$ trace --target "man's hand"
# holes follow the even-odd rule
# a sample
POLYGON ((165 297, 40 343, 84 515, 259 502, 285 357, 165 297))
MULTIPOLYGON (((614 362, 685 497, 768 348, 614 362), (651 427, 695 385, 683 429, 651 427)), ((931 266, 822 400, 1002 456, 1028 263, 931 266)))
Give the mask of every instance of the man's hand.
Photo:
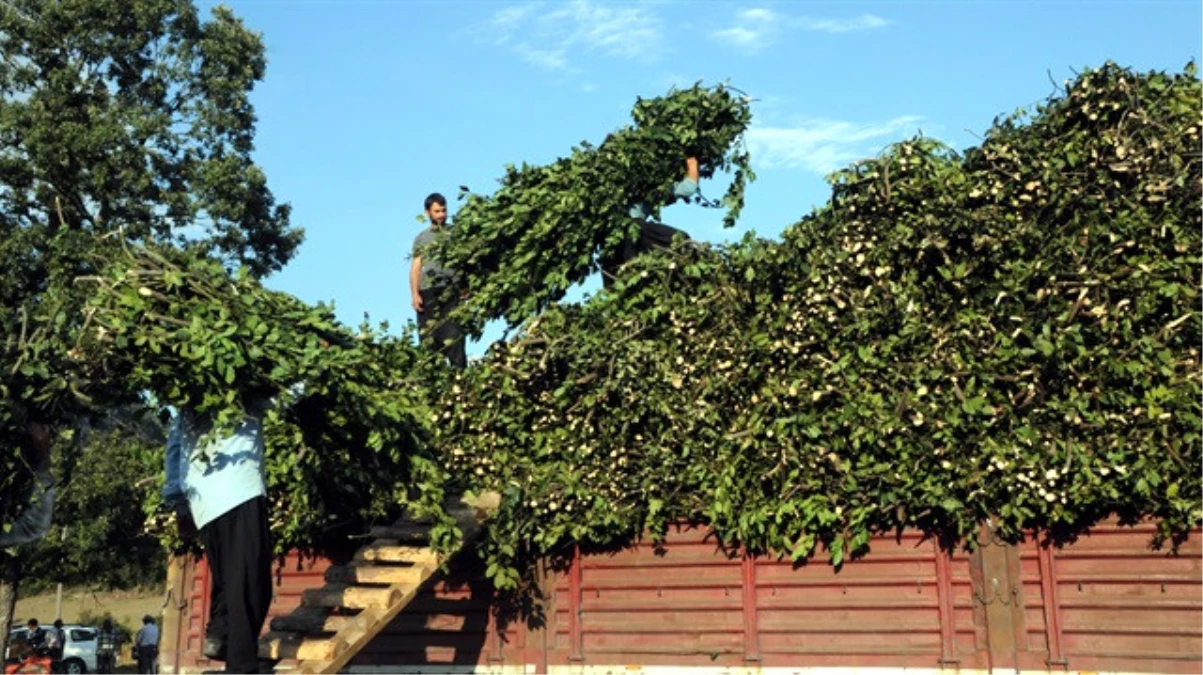
POLYGON ((35 449, 43 453, 49 453, 52 445, 52 431, 49 425, 42 423, 29 422, 27 425, 27 432, 32 443, 35 449))
POLYGON ((53 441, 53 432, 50 425, 42 423, 27 422, 27 433, 35 452, 32 464, 36 471, 48 471, 51 463, 51 452, 53 441))
POLYGON ((175 510, 178 530, 182 539, 186 540, 191 539, 197 534, 197 529, 189 508, 186 504, 176 506, 175 510))
POLYGON ((421 313, 424 309, 424 305, 420 293, 412 293, 412 306, 415 311, 421 313))

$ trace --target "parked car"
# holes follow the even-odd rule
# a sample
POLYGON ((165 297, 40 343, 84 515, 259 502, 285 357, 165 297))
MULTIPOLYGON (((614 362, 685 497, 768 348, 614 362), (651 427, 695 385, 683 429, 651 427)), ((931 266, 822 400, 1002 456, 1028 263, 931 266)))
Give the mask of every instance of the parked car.
MULTIPOLYGON (((64 671, 73 675, 94 672, 97 668, 97 639, 98 631, 96 627, 73 624, 64 624, 63 629, 65 640, 62 662, 64 671)), ((10 630, 8 643, 10 646, 15 639, 26 639, 28 630, 25 626, 10 630)), ((6 645, 5 660, 9 660, 9 653, 6 645)))

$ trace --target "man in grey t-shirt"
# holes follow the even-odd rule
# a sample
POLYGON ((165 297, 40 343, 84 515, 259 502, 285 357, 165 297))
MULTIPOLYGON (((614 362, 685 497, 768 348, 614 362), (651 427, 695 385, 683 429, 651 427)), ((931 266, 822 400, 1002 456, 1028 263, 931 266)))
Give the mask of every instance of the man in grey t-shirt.
POLYGON ((440 193, 433 193, 425 199, 424 207, 430 226, 419 234, 414 241, 410 278, 412 305, 417 314, 419 334, 423 343, 445 355, 453 367, 464 368, 467 364, 464 334, 459 324, 445 317, 459 305, 459 294, 455 288, 456 272, 445 268, 427 249, 446 225, 447 208, 445 199, 440 193))

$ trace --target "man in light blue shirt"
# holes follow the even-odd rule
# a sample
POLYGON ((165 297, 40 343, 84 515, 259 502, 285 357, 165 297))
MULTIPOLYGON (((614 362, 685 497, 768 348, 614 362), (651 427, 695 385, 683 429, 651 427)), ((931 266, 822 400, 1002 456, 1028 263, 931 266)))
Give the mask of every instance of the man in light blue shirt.
MULTIPOLYGON (((635 203, 629 209, 629 216, 640 223, 640 232, 637 239, 627 240, 615 254, 602 263, 604 287, 610 288, 621 266, 641 253, 659 248, 668 248, 677 234, 689 240, 688 235, 681 230, 658 222, 658 207, 645 203, 635 203)), ((673 199, 687 199, 697 194, 699 188, 698 183, 700 175, 697 157, 690 156, 685 159, 686 174, 684 179, 675 183, 673 187, 673 199)))
POLYGON ((226 673, 258 673, 258 640, 271 600, 271 548, 264 476, 264 443, 261 417, 265 406, 258 407, 229 434, 217 437, 198 448, 198 443, 211 429, 211 423, 188 410, 179 411, 168 436, 166 458, 166 483, 162 494, 166 504, 176 510, 182 535, 198 527, 211 573, 210 617, 203 651, 206 658, 226 662, 226 673))
POLYGON ((154 618, 146 614, 143 618, 143 626, 137 633, 135 637, 135 646, 137 650, 138 673, 152 674, 157 672, 157 659, 159 647, 159 630, 154 618))

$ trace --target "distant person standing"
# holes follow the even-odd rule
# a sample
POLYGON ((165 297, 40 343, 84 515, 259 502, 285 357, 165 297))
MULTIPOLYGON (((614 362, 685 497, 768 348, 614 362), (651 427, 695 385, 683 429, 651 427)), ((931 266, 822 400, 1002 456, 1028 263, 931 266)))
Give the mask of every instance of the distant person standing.
POLYGON ((143 674, 152 674, 157 673, 157 660, 159 645, 159 629, 152 616, 146 615, 143 619, 143 626, 139 630, 135 638, 135 645, 137 649, 138 673, 143 674))
POLYGON ((448 227, 446 223, 447 213, 446 199, 440 193, 432 193, 425 199, 424 206, 430 225, 414 239, 410 279, 412 305, 416 313, 420 339, 428 347, 445 355, 453 367, 463 369, 467 364, 464 334, 460 325, 446 317, 459 305, 460 297, 455 287, 457 279, 456 271, 445 268, 427 248, 448 227))
POLYGON ((110 674, 114 673, 116 662, 116 656, 119 648, 118 637, 111 619, 105 618, 97 635, 97 672, 103 674, 110 674))
POLYGON ((46 646, 46 630, 41 628, 39 622, 36 618, 30 618, 27 623, 27 639, 31 647, 35 650, 44 650, 46 646))
POLYGON ((63 623, 61 619, 56 619, 53 623, 51 628, 46 631, 46 646, 50 657, 52 661, 52 671, 56 673, 62 673, 62 661, 66 636, 63 627, 63 623))

